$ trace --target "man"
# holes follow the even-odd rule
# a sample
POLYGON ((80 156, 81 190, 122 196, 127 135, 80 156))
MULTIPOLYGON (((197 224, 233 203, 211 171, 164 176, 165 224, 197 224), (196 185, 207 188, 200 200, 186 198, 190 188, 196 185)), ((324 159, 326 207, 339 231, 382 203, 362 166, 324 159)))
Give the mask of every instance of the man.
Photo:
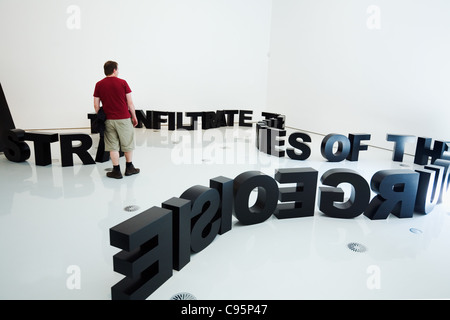
POLYGON ((109 151, 111 160, 113 165, 113 170, 107 173, 107 177, 119 179, 123 177, 120 168, 119 160, 121 151, 125 154, 126 166, 125 175, 128 176, 139 173, 140 169, 135 168, 132 162, 133 158, 133 151, 135 147, 135 139, 134 128, 138 123, 136 116, 135 108, 132 99, 131 90, 126 81, 118 77, 118 63, 114 61, 107 61, 104 65, 105 78, 97 82, 94 91, 94 109, 97 114, 100 109, 100 101, 102 104, 103 110, 106 116, 104 137, 105 141, 105 151, 109 151))

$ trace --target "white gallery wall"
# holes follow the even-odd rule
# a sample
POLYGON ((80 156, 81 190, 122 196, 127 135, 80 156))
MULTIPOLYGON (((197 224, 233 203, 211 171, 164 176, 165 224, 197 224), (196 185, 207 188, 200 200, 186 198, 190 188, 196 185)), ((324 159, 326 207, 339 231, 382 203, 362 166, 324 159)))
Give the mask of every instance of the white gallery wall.
POLYGON ((446 141, 450 136, 448 124, 450 117, 450 0, 274 0, 272 4, 271 39, 267 109, 274 110, 286 115, 288 126, 324 134, 335 133, 346 135, 350 133, 368 133, 372 135, 369 144, 392 148, 393 142, 386 142, 386 134, 401 134, 425 137, 446 141))
POLYGON ((287 126, 319 133, 368 133, 372 135, 370 144, 391 148, 394 144, 386 141, 386 134, 403 134, 445 140, 450 138, 447 122, 450 117, 450 2, 446 0, 126 0, 0 0, 0 79, 16 126, 23 129, 74 128, 90 126, 86 115, 93 112, 92 95, 95 83, 103 77, 103 63, 110 58, 119 62, 120 77, 125 78, 132 88, 136 107, 144 110, 201 111, 231 108, 253 110, 256 116, 262 111, 278 112, 287 116, 287 126))
POLYGON ((168 111, 205 111, 230 108, 256 111, 264 109, 266 100, 271 4, 270 0, 32 0, 0 0, 0 82, 4 90, 16 127, 26 129, 89 127, 90 123, 86 115, 93 112, 93 91, 96 82, 104 77, 103 63, 110 59, 119 62, 119 76, 127 80, 133 92, 136 109, 168 111))

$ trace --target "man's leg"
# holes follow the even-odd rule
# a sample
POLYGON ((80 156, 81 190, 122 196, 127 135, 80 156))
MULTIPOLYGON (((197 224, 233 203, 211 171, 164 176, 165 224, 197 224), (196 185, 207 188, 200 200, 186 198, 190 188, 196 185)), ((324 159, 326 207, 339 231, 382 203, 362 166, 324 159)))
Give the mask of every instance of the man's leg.
POLYGON ((113 165, 113 169, 112 171, 107 173, 107 177, 119 179, 123 177, 121 172, 120 169, 119 161, 120 155, 118 151, 110 151, 110 155, 111 161, 113 165))
POLYGON ((131 163, 132 161, 133 155, 133 151, 128 151, 130 152, 124 152, 125 158, 127 163, 131 163))
POLYGON ((133 151, 127 151, 129 152, 124 152, 124 153, 126 160, 126 168, 125 175, 128 176, 135 174, 138 174, 140 171, 140 169, 134 167, 133 163, 132 162, 133 155, 133 151))
POLYGON ((113 166, 115 166, 119 165, 119 161, 120 155, 118 151, 110 151, 110 156, 113 166))
POLYGON ((110 158, 113 165, 113 169, 111 172, 107 172, 107 177, 119 179, 123 177, 120 170, 119 161, 120 156, 119 151, 114 150, 119 150, 120 146, 119 145, 119 138, 115 128, 116 124, 116 120, 105 120, 105 131, 104 135, 105 149, 109 151, 110 158))

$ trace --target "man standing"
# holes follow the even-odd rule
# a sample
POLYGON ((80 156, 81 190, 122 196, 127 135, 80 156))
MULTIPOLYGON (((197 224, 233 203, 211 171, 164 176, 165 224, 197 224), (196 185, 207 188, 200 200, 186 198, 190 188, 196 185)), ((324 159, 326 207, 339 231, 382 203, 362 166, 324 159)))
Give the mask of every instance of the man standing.
POLYGON ((100 109, 100 101, 106 116, 104 137, 105 141, 105 151, 110 151, 110 156, 113 166, 113 170, 107 173, 107 177, 119 179, 123 177, 119 166, 120 150, 124 153, 126 161, 126 166, 125 175, 127 176, 139 173, 140 169, 135 168, 132 162, 133 158, 133 151, 135 147, 135 137, 134 128, 138 123, 134 106, 131 95, 131 90, 126 81, 122 79, 118 78, 118 64, 114 61, 107 61, 104 65, 105 78, 97 82, 94 91, 94 107, 96 114, 100 109))

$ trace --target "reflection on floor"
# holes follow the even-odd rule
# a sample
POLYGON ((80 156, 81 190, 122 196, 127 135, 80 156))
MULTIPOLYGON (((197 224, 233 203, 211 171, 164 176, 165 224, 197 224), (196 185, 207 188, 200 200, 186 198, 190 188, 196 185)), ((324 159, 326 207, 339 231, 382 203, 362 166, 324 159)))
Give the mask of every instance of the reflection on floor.
MULTIPOLYGON (((278 168, 311 167, 319 171, 319 177, 330 168, 347 168, 355 170, 369 182, 376 171, 387 169, 415 169, 412 156, 405 156, 402 163, 392 161, 392 152, 371 147, 360 153, 359 161, 328 162, 321 156, 320 145, 323 136, 311 134, 311 156, 303 161, 275 157, 259 152, 255 146, 255 129, 236 127, 190 131, 136 129, 137 141, 134 162, 141 170, 140 174, 118 180, 106 178, 106 173, 111 167, 110 161, 86 166, 74 155, 74 166, 62 167, 58 143, 52 143, 52 165, 35 166, 33 150, 30 159, 22 163, 10 162, 0 153, 0 188, 1 196, 0 225, 2 261, 0 268, 0 299, 111 299, 111 287, 122 279, 122 275, 113 271, 112 257, 120 250, 109 245, 109 229, 144 210, 180 195, 194 184, 209 186, 209 179, 219 176, 233 178, 247 170, 258 170, 272 177, 278 168)), ((148 299, 167 300, 180 293, 188 293, 199 299, 432 299, 450 298, 450 253, 450 216, 448 206, 439 203, 429 215, 415 214, 413 218, 400 219, 390 214, 389 219, 373 221, 362 215, 352 219, 331 218, 321 214, 316 203, 315 216, 280 220, 273 216, 262 223, 246 226, 234 219, 231 231, 219 236, 203 251, 193 254, 189 263, 158 288, 148 299)), ((94 145, 90 151, 95 158, 98 135, 92 134, 94 145)), ((90 130, 79 130, 87 135, 90 130)), ((124 158, 120 162, 124 170, 124 158)))

